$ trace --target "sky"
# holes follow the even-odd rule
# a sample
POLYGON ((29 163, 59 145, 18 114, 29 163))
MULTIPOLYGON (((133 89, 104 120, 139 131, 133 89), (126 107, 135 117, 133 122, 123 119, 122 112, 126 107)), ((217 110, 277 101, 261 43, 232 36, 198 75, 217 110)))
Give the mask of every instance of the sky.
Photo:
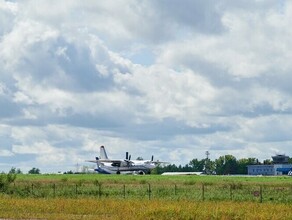
POLYGON ((9 171, 13 166, 26 172, 33 167, 39 168, 42 173, 75 170, 78 164, 82 166, 92 165, 85 162, 99 155, 99 146, 104 145, 110 157, 124 159, 126 150, 135 158, 150 159, 153 154, 154 159, 184 165, 194 158, 203 159, 207 150, 212 160, 229 153, 238 159, 252 157, 263 160, 279 153, 291 156, 292 138, 292 52, 292 1, 278 0, 196 0, 90 0, 86 1, 76 0, 67 1, 51 0, 0 0, 0 171, 9 171))

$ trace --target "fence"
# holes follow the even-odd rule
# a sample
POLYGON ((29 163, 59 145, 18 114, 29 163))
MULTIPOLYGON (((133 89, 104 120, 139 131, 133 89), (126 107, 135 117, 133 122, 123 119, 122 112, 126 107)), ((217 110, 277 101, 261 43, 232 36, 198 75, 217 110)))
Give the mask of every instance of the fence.
POLYGON ((230 184, 175 184, 163 185, 146 183, 136 184, 91 183, 80 183, 76 184, 70 183, 35 183, 21 183, 12 185, 1 193, 15 197, 34 197, 38 198, 59 197, 75 198, 88 197, 104 198, 141 199, 181 199, 198 201, 211 200, 209 201, 222 200, 244 201, 267 202, 292 202, 292 186, 278 186, 256 185, 230 184))

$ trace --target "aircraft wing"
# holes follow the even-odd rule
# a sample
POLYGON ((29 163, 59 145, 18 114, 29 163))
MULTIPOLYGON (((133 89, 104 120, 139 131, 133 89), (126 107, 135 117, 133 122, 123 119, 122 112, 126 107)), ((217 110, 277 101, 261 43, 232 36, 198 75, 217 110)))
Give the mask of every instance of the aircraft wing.
POLYGON ((157 164, 155 165, 164 164, 169 164, 169 162, 161 161, 157 161, 159 160, 155 161, 148 161, 144 163, 149 164, 157 164))
POLYGON ((97 163, 101 161, 97 160, 87 160, 84 162, 90 162, 97 163))
POLYGON ((113 163, 121 163, 124 161, 122 160, 118 160, 104 159, 100 159, 96 160, 87 160, 87 162, 93 162, 97 163, 98 162, 113 163))
POLYGON ((117 159, 119 160, 115 159, 117 160, 113 159, 100 159, 96 160, 88 160, 85 162, 101 163, 99 162, 106 163, 110 163, 118 165, 124 162, 126 162, 126 163, 131 165, 132 163, 133 165, 133 162, 129 160, 121 160, 117 159))

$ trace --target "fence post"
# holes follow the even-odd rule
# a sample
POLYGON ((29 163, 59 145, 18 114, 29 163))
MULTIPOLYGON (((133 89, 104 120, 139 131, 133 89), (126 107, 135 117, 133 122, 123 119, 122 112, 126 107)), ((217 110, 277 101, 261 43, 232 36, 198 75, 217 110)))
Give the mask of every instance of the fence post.
POLYGON ((99 199, 101 196, 101 185, 102 184, 98 183, 98 193, 99 199))
POLYGON ((202 187, 202 199, 204 202, 205 198, 205 187, 203 182, 202 187))
POLYGON ((13 194, 17 193, 16 192, 16 185, 14 181, 13 185, 14 184, 13 190, 13 194))
POLYGON ((34 184, 32 182, 31 189, 31 194, 34 195, 34 184))
POLYGON ((78 185, 76 183, 75 188, 75 192, 77 198, 78 192, 78 185))
POLYGON ((177 194, 177 185, 175 184, 174 189, 174 193, 176 197, 177 194))
POLYGON ((54 182, 53 187, 53 197, 57 196, 56 195, 56 184, 54 182))
POLYGON ((149 201, 151 198, 151 187, 149 182, 148 184, 148 195, 149 201))
POLYGON ((232 185, 230 185, 230 199, 233 200, 233 196, 232 185))
POLYGON ((260 187, 260 203, 264 202, 263 201, 262 188, 262 184, 260 187))
POLYGON ((123 188, 123 196, 125 200, 126 194, 126 188, 124 183, 123 188))

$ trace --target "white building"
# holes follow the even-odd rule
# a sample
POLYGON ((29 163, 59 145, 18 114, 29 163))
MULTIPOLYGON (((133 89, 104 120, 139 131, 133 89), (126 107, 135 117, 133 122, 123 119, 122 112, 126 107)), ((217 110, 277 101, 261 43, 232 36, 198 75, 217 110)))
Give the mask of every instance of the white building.
POLYGON ((275 165, 251 165, 247 166, 248 168, 248 175, 275 175, 274 166, 275 165))
POLYGON ((291 169, 292 171, 292 164, 273 164, 269 165, 251 165, 247 166, 248 168, 248 175, 288 175, 288 173, 291 169))
POLYGON ((277 155, 272 157, 273 160, 273 164, 255 165, 251 165, 247 166, 248 168, 248 175, 288 175, 289 172, 292 171, 292 164, 290 164, 288 163, 289 157, 284 155, 277 155))

